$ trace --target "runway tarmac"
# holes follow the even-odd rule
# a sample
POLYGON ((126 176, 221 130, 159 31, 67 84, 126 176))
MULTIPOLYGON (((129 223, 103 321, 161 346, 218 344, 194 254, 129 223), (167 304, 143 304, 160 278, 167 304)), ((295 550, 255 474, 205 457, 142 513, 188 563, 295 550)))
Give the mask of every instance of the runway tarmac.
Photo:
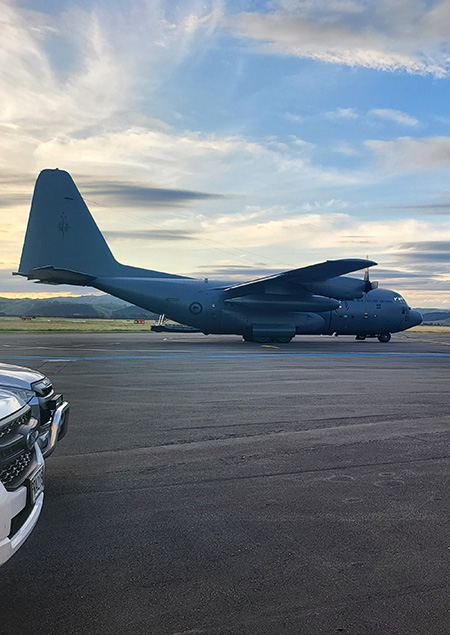
POLYGON ((43 370, 71 403, 69 433, 47 463, 45 505, 36 529, 15 557, 0 569, 0 631, 9 635, 40 634, 261 635, 334 634, 441 635, 450 632, 449 414, 450 398, 450 336, 418 333, 395 334, 389 344, 342 337, 297 337, 291 344, 266 346, 241 342, 238 337, 173 334, 0 334, 0 360, 43 370))

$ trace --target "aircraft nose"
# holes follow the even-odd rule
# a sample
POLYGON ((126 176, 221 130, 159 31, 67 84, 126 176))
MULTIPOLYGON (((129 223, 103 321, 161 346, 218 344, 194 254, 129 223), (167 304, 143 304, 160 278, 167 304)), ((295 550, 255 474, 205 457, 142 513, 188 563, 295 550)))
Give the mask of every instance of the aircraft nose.
POLYGON ((415 310, 411 310, 408 317, 408 321, 411 327, 416 326, 422 323, 423 319, 423 318, 420 312, 415 310))

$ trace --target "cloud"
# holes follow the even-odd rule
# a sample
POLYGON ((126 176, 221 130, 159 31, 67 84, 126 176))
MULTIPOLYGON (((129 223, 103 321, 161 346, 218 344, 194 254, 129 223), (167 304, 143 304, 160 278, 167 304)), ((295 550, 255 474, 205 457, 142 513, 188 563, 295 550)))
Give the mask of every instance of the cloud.
POLYGON ((339 108, 333 111, 325 113, 325 116, 330 119, 355 119, 359 116, 356 111, 352 108, 339 108))
POLYGON ((285 113, 284 114, 284 118, 288 121, 292 123, 300 123, 304 121, 304 117, 293 113, 287 112, 285 113))
POLYGON ((121 182, 103 182, 96 182, 89 186, 85 187, 85 193, 90 197, 102 196, 111 204, 117 204, 129 207, 161 207, 168 206, 172 207, 194 201, 207 200, 213 200, 223 198, 222 195, 187 190, 160 188, 121 182))
MULTIPOLYGON (((403 281, 408 279, 414 281, 418 279, 429 279, 429 274, 425 273, 421 273, 416 271, 405 271, 397 269, 379 268, 377 266, 376 271, 376 276, 377 278, 393 280, 399 280, 403 281)), ((375 270, 372 270, 373 273, 375 270)))
POLYGON ((18 8, 7 2, 2 5, 2 46, 1 63, 3 68, 0 97, 4 122, 17 125, 40 138, 58 130, 74 131, 97 122, 123 108, 131 88, 131 70, 123 59, 119 65, 114 50, 100 25, 100 17, 93 12, 89 14, 74 8, 71 17, 71 28, 64 31, 65 35, 72 41, 76 40, 75 58, 76 68, 67 81, 62 81, 52 67, 44 43, 64 28, 65 15, 59 25, 57 19, 38 12, 18 8), (8 90, 4 90, 6 83, 8 90))
MULTIPOLYGON (((172 74, 195 49, 204 46, 213 33, 221 17, 220 4, 213 1, 200 4, 192 2, 178 5, 171 18, 170 11, 161 1, 135 0, 132 9, 118 0, 100 1, 85 9, 73 4, 52 15, 19 7, 13 1, 3 0, 2 5, 2 46, 0 52, 2 72, 0 79, 0 102, 3 124, 15 129, 15 142, 20 131, 33 136, 33 141, 74 134, 85 137, 93 128, 120 122, 124 116, 128 121, 133 111, 133 105, 138 106, 138 90, 145 77, 147 88, 155 90, 172 74)), ((168 124, 148 116, 144 121, 148 127, 163 128, 168 124)), ((142 125, 142 115, 136 113, 137 118, 142 125)))
POLYGON ((417 210, 427 214, 434 215, 450 215, 450 202, 448 203, 435 203, 412 205, 392 206, 391 209, 404 209, 417 210))
POLYGON ((431 270, 445 277, 450 283, 450 267, 445 263, 450 263, 450 239, 448 240, 429 240, 427 241, 419 240, 412 242, 401 243, 398 247, 400 258, 405 257, 410 263, 424 263, 427 270, 431 270), (436 263, 440 266, 440 270, 436 270, 436 263))
POLYGON ((389 120, 403 125, 410 126, 415 126, 419 123, 417 119, 407 114, 397 110, 389 109, 371 109, 368 114, 373 115, 380 118, 389 120))
POLYGON ((272 6, 273 10, 266 13, 246 12, 227 18, 230 26, 239 37, 257 42, 260 52, 314 59, 329 63, 387 71, 404 71, 414 74, 431 74, 437 77, 445 77, 449 70, 447 47, 450 28, 448 16, 450 3, 446 0, 431 4, 398 0, 394 3, 384 0, 375 3, 357 2, 298 2, 282 0, 272 6))
POLYGON ((352 147, 349 143, 345 142, 341 142, 332 148, 332 150, 337 153, 346 156, 358 156, 360 153, 356 148, 352 147))
POLYGON ((224 264, 213 267, 209 266, 210 267, 199 266, 192 275, 200 277, 204 276, 205 272, 211 277, 212 276, 225 279, 233 279, 248 280, 271 275, 278 273, 284 269, 282 268, 273 268, 258 266, 248 266, 240 265, 224 264))
POLYGON ((385 169, 389 171, 402 172, 437 169, 447 169, 450 165, 450 137, 436 137, 422 138, 400 137, 391 141, 369 140, 364 144, 375 153, 382 162, 385 169))
POLYGON ((117 241, 161 241, 165 242, 168 241, 191 240, 195 238, 186 231, 179 232, 168 230, 140 230, 118 231, 104 231, 103 234, 106 240, 117 241))
POLYGON ((320 185, 322 189, 334 185, 341 186, 358 183, 359 173, 346 172, 332 168, 322 168, 313 163, 311 154, 315 149, 293 136, 283 143, 277 143, 271 138, 254 141, 238 135, 229 136, 185 130, 179 133, 135 127, 130 129, 111 130, 85 138, 55 138, 36 147, 34 153, 42 166, 55 166, 66 169, 78 180, 77 174, 85 174, 87 165, 93 177, 103 179, 106 172, 119 181, 124 178, 137 184, 146 183, 156 174, 159 182, 151 184, 168 189, 177 189, 202 193, 205 188, 219 190, 223 196, 252 195, 283 199, 302 188, 302 194, 320 185))
POLYGON ((404 243, 400 244, 399 247, 400 250, 411 250, 417 252, 421 252, 438 253, 445 252, 450 253, 450 240, 445 241, 437 240, 432 241, 420 241, 404 243))

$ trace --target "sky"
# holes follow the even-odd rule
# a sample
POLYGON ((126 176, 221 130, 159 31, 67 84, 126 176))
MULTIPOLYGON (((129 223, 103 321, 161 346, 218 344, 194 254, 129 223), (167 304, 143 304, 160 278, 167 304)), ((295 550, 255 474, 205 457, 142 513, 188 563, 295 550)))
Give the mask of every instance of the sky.
POLYGON ((0 0, 0 297, 32 297, 91 292, 89 288, 40 286, 11 274, 18 266, 35 179, 42 169, 56 167, 70 172, 118 261, 127 264, 185 275, 249 279, 330 259, 368 257, 379 264, 371 269, 371 279, 404 295, 412 307, 450 307, 450 0, 127 0, 0 0))

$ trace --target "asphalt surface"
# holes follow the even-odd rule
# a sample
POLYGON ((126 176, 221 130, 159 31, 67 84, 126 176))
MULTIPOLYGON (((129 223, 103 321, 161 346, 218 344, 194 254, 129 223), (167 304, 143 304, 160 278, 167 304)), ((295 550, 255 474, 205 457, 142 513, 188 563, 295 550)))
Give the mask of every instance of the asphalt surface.
POLYGON ((0 334, 0 360, 43 370, 71 403, 70 431, 47 463, 45 504, 38 525, 21 550, 0 569, 0 633, 201 635, 206 634, 400 634, 441 635, 450 632, 449 412, 450 336, 406 333, 395 335, 389 344, 341 337, 298 337, 289 345, 263 346, 241 342, 237 337, 153 334, 0 334))

